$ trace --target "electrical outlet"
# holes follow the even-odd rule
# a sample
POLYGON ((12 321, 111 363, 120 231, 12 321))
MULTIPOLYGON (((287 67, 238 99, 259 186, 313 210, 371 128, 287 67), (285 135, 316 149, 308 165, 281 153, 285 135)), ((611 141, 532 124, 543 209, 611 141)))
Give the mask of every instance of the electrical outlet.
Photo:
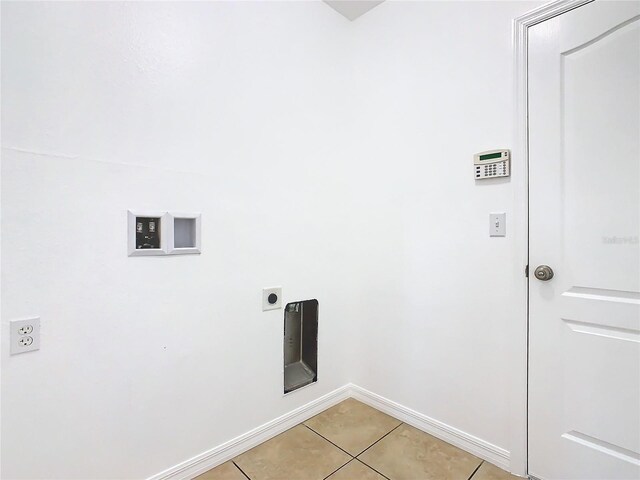
POLYGON ((19 329, 18 332, 21 335, 28 335, 32 333, 33 331, 33 325, 29 325, 31 324, 24 326, 19 329))
POLYGON ((264 311, 278 309, 282 309, 282 287, 272 287, 268 288, 264 288, 262 298, 262 310, 264 311))
POLYGON ((22 353, 30 351, 38 350, 40 346, 40 318, 38 317, 19 320, 14 320, 10 321, 10 351, 11 355, 22 353))

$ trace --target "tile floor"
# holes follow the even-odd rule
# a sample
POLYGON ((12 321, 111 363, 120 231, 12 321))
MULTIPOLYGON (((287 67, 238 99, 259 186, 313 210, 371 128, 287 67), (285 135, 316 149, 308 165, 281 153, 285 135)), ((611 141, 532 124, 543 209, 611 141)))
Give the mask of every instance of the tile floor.
POLYGON ((466 452, 353 399, 347 399, 312 418, 265 442, 229 461, 199 476, 197 480, 436 480, 514 480, 518 478, 466 452))

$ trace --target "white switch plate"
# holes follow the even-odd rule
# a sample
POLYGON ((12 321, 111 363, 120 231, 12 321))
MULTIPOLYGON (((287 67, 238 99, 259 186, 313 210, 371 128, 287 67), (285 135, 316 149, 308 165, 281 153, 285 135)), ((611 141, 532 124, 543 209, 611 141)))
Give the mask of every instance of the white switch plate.
POLYGON ((270 287, 263 289, 262 302, 262 310, 265 311, 278 309, 282 308, 282 287, 270 287), (275 295, 276 297, 274 302, 272 302, 273 299, 272 295, 275 295))
POLYGON ((10 354, 12 355, 40 349, 40 317, 28 318, 30 319, 14 320, 10 321, 10 354))
POLYGON ((502 212, 503 213, 490 213, 490 221, 489 232, 491 237, 502 237, 506 236, 506 213, 502 212))

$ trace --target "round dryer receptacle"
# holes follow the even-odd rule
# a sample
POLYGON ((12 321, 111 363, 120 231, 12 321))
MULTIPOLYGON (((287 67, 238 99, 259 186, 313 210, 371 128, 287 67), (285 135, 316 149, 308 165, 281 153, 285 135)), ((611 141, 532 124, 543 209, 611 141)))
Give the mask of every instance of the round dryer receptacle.
POLYGON ((268 300, 269 304, 273 305, 274 304, 278 301, 278 296, 274 293, 272 293, 268 296, 268 300))

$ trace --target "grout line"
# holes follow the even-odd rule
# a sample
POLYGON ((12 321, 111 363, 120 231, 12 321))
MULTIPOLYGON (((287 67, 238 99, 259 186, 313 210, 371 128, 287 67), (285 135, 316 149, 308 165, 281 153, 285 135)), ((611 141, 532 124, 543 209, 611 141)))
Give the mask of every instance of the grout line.
POLYGON ((311 431, 316 434, 342 451, 351 457, 351 459, 355 458, 354 456, 337 445, 308 426, 306 424, 302 423, 301 425, 303 425, 311 431))
POLYGON ((341 466, 337 469, 333 471, 322 480, 327 480, 329 477, 349 464, 355 460, 355 458, 351 458, 348 462, 341 466))
POLYGON ((248 480, 251 480, 249 476, 238 466, 236 462, 232 460, 232 462, 248 480))
POLYGON ((481 466, 486 462, 482 461, 481 462, 476 468, 468 479, 469 480, 471 480, 477 472, 481 466))
POLYGON ((366 467, 374 471, 383 477, 388 480, 390 480, 389 477, 386 476, 382 473, 369 465, 365 463, 359 459, 354 459, 366 467))
MULTIPOLYGON (((398 426, 394 427, 394 428, 379 439, 364 450, 357 455, 356 458, 357 458, 375 445, 402 425, 405 423, 401 422, 398 426)), ((361 462, 368 466, 370 466, 363 462, 361 462)))

